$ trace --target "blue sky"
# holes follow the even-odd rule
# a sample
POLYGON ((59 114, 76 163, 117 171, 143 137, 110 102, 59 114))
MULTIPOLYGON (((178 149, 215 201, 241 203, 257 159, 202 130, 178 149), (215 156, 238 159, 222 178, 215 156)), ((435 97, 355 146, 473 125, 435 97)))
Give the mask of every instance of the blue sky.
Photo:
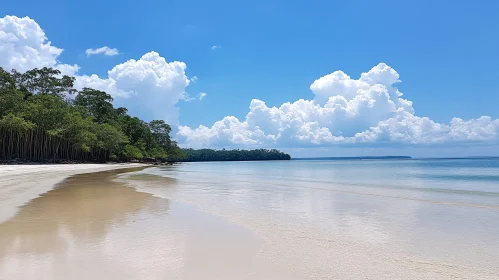
MULTIPOLYGON (((273 146, 299 150, 299 155, 326 150, 336 155, 339 146, 350 148, 348 154, 355 149, 374 146, 393 151, 402 147, 435 149, 442 145, 481 149, 487 145, 487 153, 498 152, 497 145, 499 93, 495 82, 499 77, 499 36, 499 1, 421 1, 305 1, 84 1, 18 1, 5 2, 0 9, 0 15, 27 16, 37 23, 53 46, 65 50, 56 58, 58 63, 78 65, 78 76, 95 74, 105 79, 108 70, 131 59, 139 60, 147 52, 155 51, 168 62, 179 61, 186 64, 185 74, 191 82, 184 89, 192 101, 168 101, 165 110, 173 106, 179 109, 177 123, 189 129, 178 140, 192 146, 241 147, 273 146), (313 101, 317 94, 310 89, 314 81, 339 69, 355 80, 379 63, 385 63, 398 74, 401 83, 389 84, 404 94, 403 98, 412 102, 411 116, 428 117, 436 124, 448 124, 455 116, 467 121, 489 115, 491 124, 480 122, 482 136, 478 137, 475 122, 443 131, 428 130, 429 134, 451 134, 465 130, 470 133, 436 140, 399 138, 400 130, 391 130, 389 137, 380 132, 360 140, 333 139, 329 136, 317 137, 322 132, 307 125, 307 132, 299 128, 280 134, 264 130, 266 123, 257 123, 257 128, 237 123, 233 129, 238 133, 214 131, 212 125, 229 115, 244 123, 252 99, 262 100, 268 108, 301 99, 313 101), (119 54, 114 56, 99 55, 87 56, 85 50, 105 46, 118 49, 119 54), (209 131, 194 130, 200 125, 207 127, 209 131), (267 137, 259 137, 258 127, 267 137), (190 137, 208 132, 206 137, 190 137), (200 101, 199 93, 207 93, 200 101)), ((338 128, 322 118, 318 126, 329 129, 332 136, 354 137, 343 133, 358 123, 350 120, 348 128, 338 128)), ((360 133, 395 115, 388 114, 371 124, 362 123, 356 132, 360 133)), ((147 118, 150 108, 145 104, 134 109, 132 113, 147 118)), ((324 89, 329 92, 326 97, 344 94, 324 89)), ((127 105, 127 100, 117 101, 127 105)), ((309 124, 316 120, 307 118, 309 124)))

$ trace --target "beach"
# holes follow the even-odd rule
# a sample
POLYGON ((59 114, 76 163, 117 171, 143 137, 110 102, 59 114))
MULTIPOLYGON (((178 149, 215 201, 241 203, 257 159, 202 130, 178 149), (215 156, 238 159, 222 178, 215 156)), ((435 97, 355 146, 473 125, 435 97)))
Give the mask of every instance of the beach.
POLYGON ((50 190, 65 179, 73 175, 126 168, 144 167, 144 164, 131 164, 66 164, 52 165, 48 164, 40 165, 0 165, 0 223, 12 217, 20 207, 29 201, 50 190))
POLYGON ((1 166, 0 198, 10 203, 2 203, 0 207, 4 219, 0 225, 0 279, 311 279, 499 279, 499 192, 497 185, 498 161, 380 161, 340 162, 323 161, 193 163, 162 167, 98 165, 76 166, 1 166), (15 196, 17 190, 24 194, 15 196))
MULTIPOLYGON (((257 257, 264 241, 249 230, 230 223, 221 218, 201 211, 194 206, 175 202, 146 193, 137 191, 116 179, 118 174, 140 170, 145 167, 138 165, 94 165, 82 166, 45 165, 41 166, 0 166, 4 171, 0 188, 4 190, 3 198, 11 197, 9 192, 20 190, 30 193, 14 198, 12 203, 2 203, 1 213, 7 218, 0 225, 0 279, 296 279, 300 279, 268 261, 257 257), (14 205, 24 204, 17 209, 14 205)), ((172 180, 157 177, 143 179, 147 183, 168 187, 172 180)))

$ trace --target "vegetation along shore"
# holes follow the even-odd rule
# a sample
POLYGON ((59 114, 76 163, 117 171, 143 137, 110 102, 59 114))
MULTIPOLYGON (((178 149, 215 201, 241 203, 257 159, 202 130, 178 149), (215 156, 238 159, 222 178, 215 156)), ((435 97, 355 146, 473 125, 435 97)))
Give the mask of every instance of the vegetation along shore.
POLYGON ((176 141, 171 139, 171 126, 162 120, 145 121, 129 115, 127 109, 122 107, 114 108, 112 96, 105 92, 89 88, 84 88, 78 91, 74 87, 75 78, 64 75, 58 70, 50 68, 33 69, 22 73, 16 71, 8 72, 0 67, 0 163, 21 163, 25 162, 54 163, 105 162, 113 161, 126 162, 134 161, 147 162, 249 160, 289 160, 290 156, 275 150, 212 150, 208 149, 196 150, 179 148, 176 141))

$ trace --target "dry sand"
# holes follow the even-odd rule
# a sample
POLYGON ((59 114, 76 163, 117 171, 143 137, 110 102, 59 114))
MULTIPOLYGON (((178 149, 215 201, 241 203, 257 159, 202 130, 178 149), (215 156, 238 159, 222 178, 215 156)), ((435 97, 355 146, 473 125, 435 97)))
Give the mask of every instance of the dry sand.
MULTIPOLYGON (((59 166, 0 166, 0 213, 6 221, 0 223, 0 279, 197 279, 303 279, 257 256, 264 242, 251 232, 219 218, 200 211, 193 206, 178 203, 137 191, 114 179, 122 170, 109 171, 72 176, 52 189, 52 185, 72 174, 93 172, 97 170, 123 168, 123 166, 105 165, 59 166), (19 211, 13 216, 20 205, 19 211)), ((166 186, 174 179, 159 178, 150 183, 166 186)))

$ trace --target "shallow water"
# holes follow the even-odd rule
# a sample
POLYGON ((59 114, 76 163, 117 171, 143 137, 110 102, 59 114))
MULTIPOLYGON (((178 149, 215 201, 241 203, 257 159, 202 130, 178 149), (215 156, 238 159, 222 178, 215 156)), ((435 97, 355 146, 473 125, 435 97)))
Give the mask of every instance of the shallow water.
POLYGON ((47 180, 52 174, 30 174, 21 170, 0 180, 8 188, 0 194, 0 201, 11 201, 11 194, 29 189, 32 194, 44 193, 16 208, 17 203, 1 204, 0 217, 11 217, 0 223, 0 279, 287 279, 499 279, 499 160, 472 160, 404 160, 245 162, 191 163, 132 172, 114 171, 79 175, 71 177, 51 190, 47 180), (17 212, 15 216, 2 214, 17 212))
MULTIPOLYGON (((256 258, 264 241, 252 232, 232 224, 221 218, 199 211, 196 207, 153 196, 148 193, 139 192, 121 182, 116 181, 116 175, 125 171, 119 170, 72 176, 53 189, 30 201, 20 208, 15 216, 0 224, 0 279, 45 279, 49 280, 84 279, 181 279, 189 280, 200 279, 299 279, 266 260, 256 258)), ((140 180, 143 185, 151 184, 166 189, 175 184, 177 180, 153 176, 133 176, 131 180, 140 180)))
POLYGON ((208 212, 221 216, 256 233, 267 241, 258 256, 300 273, 311 279, 401 279, 499 279, 499 159, 488 159, 430 160, 317 161, 188 163, 170 167, 145 169, 142 173, 172 178, 176 181, 168 189, 156 184, 146 184, 140 179, 132 180, 138 189, 155 195, 193 204, 208 212))

